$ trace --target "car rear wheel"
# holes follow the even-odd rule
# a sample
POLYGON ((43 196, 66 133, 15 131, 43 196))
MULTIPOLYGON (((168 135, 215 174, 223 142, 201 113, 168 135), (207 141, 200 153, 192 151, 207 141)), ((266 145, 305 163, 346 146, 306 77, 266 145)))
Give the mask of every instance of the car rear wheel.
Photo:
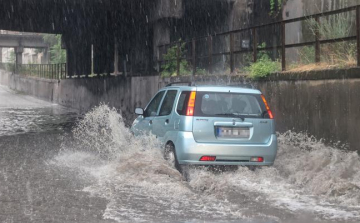
POLYGON ((181 173, 185 179, 186 180, 188 180, 189 171, 188 170, 188 166, 179 164, 176 154, 174 145, 170 143, 166 145, 165 150, 164 156, 165 160, 167 160, 170 165, 181 173))
POLYGON ((180 164, 178 162, 175 151, 175 147, 170 143, 171 144, 167 144, 165 147, 164 157, 167 162, 168 160, 168 162, 171 166, 172 167, 176 169, 181 172, 180 164))

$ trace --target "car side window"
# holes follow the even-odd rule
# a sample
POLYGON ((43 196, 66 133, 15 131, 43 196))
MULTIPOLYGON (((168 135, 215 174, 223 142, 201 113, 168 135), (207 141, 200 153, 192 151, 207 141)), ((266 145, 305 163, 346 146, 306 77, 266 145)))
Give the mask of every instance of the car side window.
POLYGON ((172 111, 175 99, 177 94, 177 90, 168 90, 166 95, 163 101, 160 111, 159 116, 163 116, 170 115, 172 111))
POLYGON ((190 96, 190 91, 183 91, 179 97, 177 108, 177 111, 179 115, 186 115, 187 104, 190 96))
POLYGON ((147 107, 144 112, 144 117, 155 116, 156 116, 159 106, 165 92, 166 91, 161 91, 156 95, 147 107))

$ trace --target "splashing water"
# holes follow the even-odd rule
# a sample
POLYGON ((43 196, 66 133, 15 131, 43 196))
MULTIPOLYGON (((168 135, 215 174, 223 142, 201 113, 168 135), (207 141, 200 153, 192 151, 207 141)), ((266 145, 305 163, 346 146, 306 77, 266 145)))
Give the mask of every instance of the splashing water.
POLYGON ((105 105, 101 105, 85 115, 73 131, 74 139, 70 144, 64 145, 61 153, 52 160, 52 164, 79 171, 79 177, 92 177, 97 182, 83 189, 92 195, 107 198, 109 202, 103 216, 121 222, 147 221, 154 222, 172 222, 205 220, 218 221, 226 219, 227 222, 257 218, 257 222, 281 222, 284 217, 298 218, 299 213, 305 213, 315 219, 328 219, 356 221, 360 216, 360 161, 357 153, 349 152, 326 146, 321 142, 303 134, 288 132, 279 135, 279 147, 277 159, 274 166, 259 168, 253 171, 243 166, 234 171, 216 172, 201 168, 190 168, 188 181, 184 180, 183 176, 163 159, 163 145, 153 136, 149 135, 135 138, 125 125, 122 116, 115 110, 105 105))

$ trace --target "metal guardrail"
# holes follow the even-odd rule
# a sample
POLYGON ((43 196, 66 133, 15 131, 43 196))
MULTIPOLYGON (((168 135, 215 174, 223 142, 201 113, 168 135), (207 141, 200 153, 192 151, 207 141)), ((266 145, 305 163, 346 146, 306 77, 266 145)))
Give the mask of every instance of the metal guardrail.
POLYGON ((320 63, 320 54, 321 44, 335 43, 356 40, 357 48, 356 46, 356 51, 357 66, 360 66, 360 5, 350 7, 332 11, 306 16, 255 26, 206 36, 198 37, 185 41, 176 41, 171 43, 158 46, 158 68, 163 63, 176 60, 177 64, 177 75, 180 75, 180 66, 181 60, 191 61, 193 66, 192 75, 195 75, 196 71, 196 63, 198 59, 207 59, 207 71, 212 74, 213 56, 226 55, 230 55, 230 67, 231 73, 234 72, 235 68, 234 58, 236 54, 247 53, 252 53, 252 61, 256 63, 257 57, 257 52, 277 49, 275 50, 280 50, 282 71, 286 71, 286 49, 294 47, 313 46, 315 47, 315 62, 320 63), (318 29, 315 33, 315 40, 313 41, 291 44, 286 44, 285 41, 286 40, 285 25, 289 23, 304 21, 311 19, 315 19, 316 23, 320 26, 320 18, 327 16, 334 15, 351 11, 355 11, 356 15, 356 35, 340 38, 322 40, 318 29), (274 45, 270 47, 258 47, 257 38, 258 40, 257 32, 259 29, 279 25, 280 27, 280 35, 281 45, 274 45), (243 33, 244 32, 251 32, 252 38, 252 48, 236 50, 234 46, 235 34, 243 33), (217 53, 213 53, 213 37, 226 36, 229 38, 229 51, 217 53), (177 45, 177 50, 176 59, 172 60, 160 60, 169 48, 177 45), (207 44, 208 51, 208 55, 198 56, 196 55, 197 41, 203 41, 203 43, 207 44), (180 55, 181 47, 183 43, 191 45, 191 57, 180 55), (163 48, 165 53, 161 54, 163 48))
POLYGON ((66 79, 67 77, 67 68, 65 63, 57 64, 22 64, 4 63, 0 63, 0 69, 2 69, 18 74, 26 76, 31 76, 40 78, 51 79, 66 79))

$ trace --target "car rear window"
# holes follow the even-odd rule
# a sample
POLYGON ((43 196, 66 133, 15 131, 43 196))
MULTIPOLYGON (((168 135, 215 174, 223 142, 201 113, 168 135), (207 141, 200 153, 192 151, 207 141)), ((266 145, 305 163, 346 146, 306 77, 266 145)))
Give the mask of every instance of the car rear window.
POLYGON ((257 118, 262 117, 266 109, 260 94, 254 94, 215 92, 197 92, 196 99, 194 116, 212 116, 210 117, 222 116, 227 117, 233 115, 235 116, 238 115, 257 118))

